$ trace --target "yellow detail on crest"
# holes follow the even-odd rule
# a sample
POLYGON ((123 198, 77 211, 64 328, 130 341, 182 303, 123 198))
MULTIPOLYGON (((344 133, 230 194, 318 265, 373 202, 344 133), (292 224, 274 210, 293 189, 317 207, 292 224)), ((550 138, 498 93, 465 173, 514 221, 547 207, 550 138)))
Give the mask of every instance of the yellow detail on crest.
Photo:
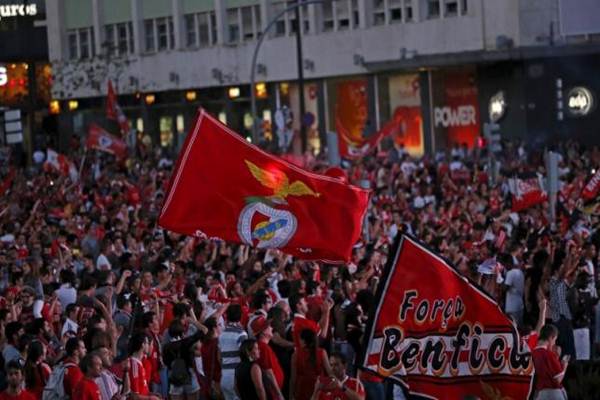
POLYGON ((295 181, 290 184, 286 174, 278 170, 270 170, 262 169, 253 163, 247 160, 245 160, 246 165, 253 176, 264 186, 273 190, 273 195, 269 198, 276 202, 285 202, 286 196, 301 196, 308 195, 316 197, 320 197, 320 194, 315 192, 303 182, 299 181, 295 181))

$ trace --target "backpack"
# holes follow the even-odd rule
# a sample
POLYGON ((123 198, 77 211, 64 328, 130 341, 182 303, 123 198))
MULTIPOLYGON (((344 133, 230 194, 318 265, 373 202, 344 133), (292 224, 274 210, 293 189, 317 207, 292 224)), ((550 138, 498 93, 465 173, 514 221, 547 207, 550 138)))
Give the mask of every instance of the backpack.
POLYGON ((170 366, 169 374, 168 378, 170 383, 176 386, 184 386, 191 383, 191 377, 188 369, 184 359, 180 357, 173 360, 170 366))
POLYGON ((64 385, 64 379, 67 369, 72 367, 76 367, 76 364, 72 363, 61 363, 55 367, 51 373, 45 386, 43 391, 42 400, 62 400, 70 398, 65 394, 64 385))

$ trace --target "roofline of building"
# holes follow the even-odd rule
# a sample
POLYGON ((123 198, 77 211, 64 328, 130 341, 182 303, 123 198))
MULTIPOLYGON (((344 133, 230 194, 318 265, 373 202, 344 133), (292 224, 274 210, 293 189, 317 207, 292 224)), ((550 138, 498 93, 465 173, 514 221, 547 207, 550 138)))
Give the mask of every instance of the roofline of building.
POLYGON ((372 62, 365 62, 364 66, 368 71, 373 73, 402 70, 415 70, 424 68, 428 69, 432 68, 458 66, 468 64, 487 64, 506 61, 518 61, 542 58, 551 58, 571 56, 580 56, 600 53, 600 44, 587 44, 583 45, 534 46, 488 51, 482 50, 426 55, 416 55, 411 58, 396 60, 392 60, 372 62))

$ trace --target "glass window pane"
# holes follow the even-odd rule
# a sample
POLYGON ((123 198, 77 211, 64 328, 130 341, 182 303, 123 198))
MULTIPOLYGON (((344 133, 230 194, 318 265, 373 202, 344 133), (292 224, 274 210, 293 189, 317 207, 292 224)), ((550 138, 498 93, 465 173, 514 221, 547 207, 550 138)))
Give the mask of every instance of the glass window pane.
POLYGON ((154 21, 152 20, 146 20, 145 23, 145 41, 146 51, 154 51, 155 49, 155 42, 154 21))
POLYGON ((207 13, 202 13, 197 15, 198 26, 199 34, 199 44, 202 46, 210 46, 209 27, 209 19, 207 13))
POLYGON ((242 24, 243 36, 244 40, 252 40, 254 37, 253 16, 253 12, 252 7, 244 7, 241 9, 242 17, 242 24))
POLYGON ((184 15, 184 21, 186 36, 186 47, 193 47, 197 45, 196 19, 196 15, 194 14, 184 15))
POLYGON ((77 39, 77 33, 75 32, 69 32, 68 37, 69 55, 70 59, 76 59, 78 58, 77 39))
POLYGON ((127 25, 124 23, 120 24, 119 23, 117 27, 118 39, 118 53, 122 55, 127 53, 128 51, 128 38, 127 25))
POLYGON ((227 10, 227 15, 228 37, 228 42, 238 42, 240 38, 240 34, 238 20, 238 8, 232 9, 227 10))
POLYGON ((439 0, 430 0, 428 1, 428 5, 427 12, 428 18, 436 18, 440 16, 440 5, 439 0))
POLYGON ((105 27, 104 40, 105 40, 103 45, 104 51, 108 54, 114 54, 115 49, 114 36, 114 25, 106 25, 105 27))
POLYGON ((89 48, 88 31, 84 29, 83 29, 79 31, 79 42, 80 54, 80 58, 89 58, 90 56, 89 48))
POLYGON ((322 8, 323 27, 323 31, 332 31, 334 27, 333 14, 333 4, 331 3, 323 3, 322 8))
POLYGON ((211 11, 210 14, 211 37, 211 44, 216 44, 218 39, 217 30, 216 15, 214 11, 211 11))
POLYGON ((174 34, 173 18, 172 17, 168 17, 168 25, 169 45, 169 49, 173 49, 175 47, 174 34))
POLYGON ((161 18, 156 20, 156 24, 158 44, 158 50, 166 50, 168 47, 168 41, 167 22, 165 18, 161 18))
POLYGON ((128 22, 129 41, 129 52, 132 53, 135 51, 134 44, 133 26, 132 22, 128 22))

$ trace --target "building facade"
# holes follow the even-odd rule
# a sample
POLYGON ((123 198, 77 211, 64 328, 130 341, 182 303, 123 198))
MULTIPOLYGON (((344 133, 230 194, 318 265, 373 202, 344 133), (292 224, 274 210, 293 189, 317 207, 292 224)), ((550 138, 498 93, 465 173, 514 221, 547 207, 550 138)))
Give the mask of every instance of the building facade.
POLYGON ((299 23, 294 12, 284 14, 267 33, 258 57, 256 88, 249 88, 251 64, 257 41, 271 20, 296 1, 266 0, 48 0, 47 5, 48 47, 54 68, 53 95, 62 105, 61 126, 83 134, 89 121, 101 119, 107 81, 111 79, 119 94, 119 101, 133 126, 167 149, 178 149, 200 105, 249 138, 253 122, 250 105, 251 89, 258 96, 258 115, 269 133, 281 125, 274 113, 285 106, 292 110, 295 130, 302 120, 307 128, 309 145, 314 151, 324 146, 327 132, 342 129, 355 138, 375 131, 390 118, 402 119, 402 132, 397 139, 415 154, 447 148, 457 143, 476 144, 483 122, 498 121, 505 137, 529 137, 551 138, 571 135, 574 129, 583 135, 599 123, 595 106, 582 113, 575 109, 586 101, 593 102, 599 85, 580 73, 593 70, 598 62, 596 41, 600 23, 590 18, 583 23, 573 16, 573 4, 582 3, 579 19, 594 11, 583 7, 584 0, 573 0, 567 7, 558 0, 341 0, 314 2, 300 6, 299 23), (302 34, 305 115, 300 116, 296 30, 300 27, 302 34))

